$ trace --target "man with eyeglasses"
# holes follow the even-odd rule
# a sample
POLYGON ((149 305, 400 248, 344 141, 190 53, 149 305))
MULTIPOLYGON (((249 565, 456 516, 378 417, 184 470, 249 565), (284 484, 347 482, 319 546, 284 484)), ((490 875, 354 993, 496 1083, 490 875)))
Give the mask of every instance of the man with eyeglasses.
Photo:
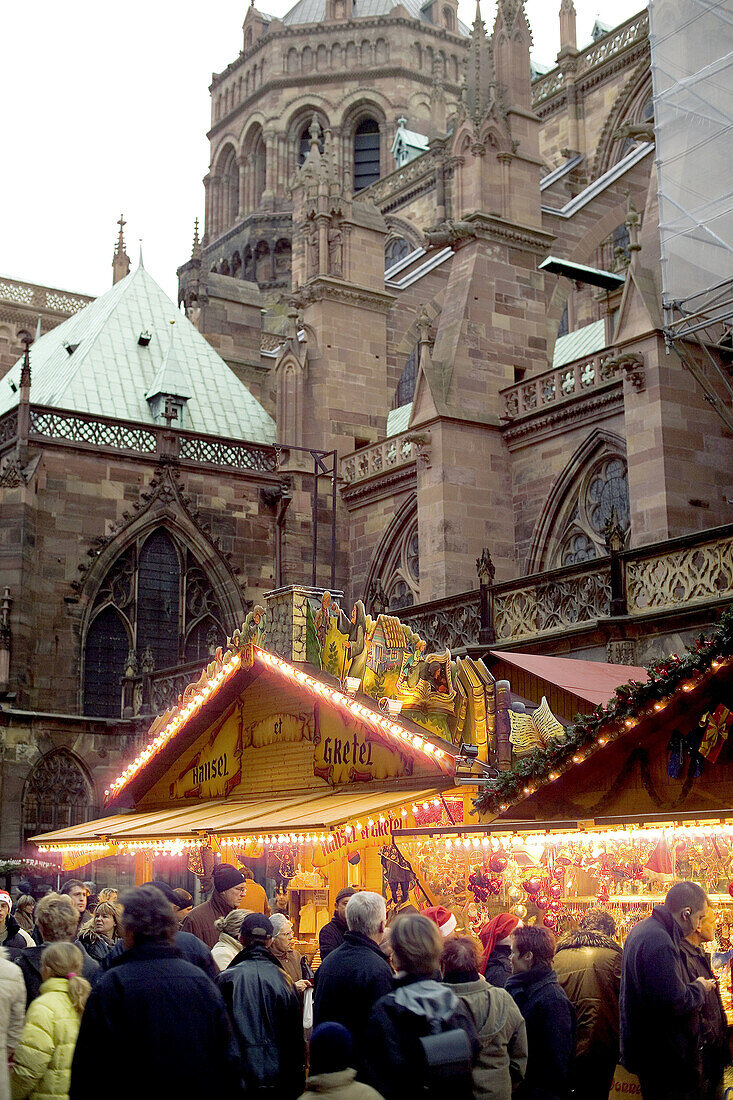
POLYGON ((698 929, 708 907, 707 895, 697 883, 683 880, 670 888, 662 905, 655 906, 650 916, 635 926, 627 937, 623 953, 620 1001, 621 1064, 639 1077, 643 1100, 698 1100, 700 1076, 697 1016, 707 995, 716 985, 715 980, 700 976, 689 982, 681 957, 681 940, 698 929))

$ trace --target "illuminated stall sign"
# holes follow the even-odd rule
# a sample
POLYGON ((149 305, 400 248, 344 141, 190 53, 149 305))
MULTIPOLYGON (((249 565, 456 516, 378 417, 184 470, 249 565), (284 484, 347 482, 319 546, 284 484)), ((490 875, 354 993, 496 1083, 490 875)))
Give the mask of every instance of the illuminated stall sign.
POLYGON ((334 786, 342 784, 398 777, 412 774, 412 759, 404 757, 368 735, 368 731, 357 719, 341 715, 326 707, 318 707, 318 732, 315 739, 314 774, 334 786))
POLYGON ((223 722, 216 725, 209 736, 208 742, 193 755, 170 784, 171 799, 227 797, 242 781, 241 765, 243 750, 249 747, 262 748, 282 742, 312 741, 314 724, 312 712, 277 713, 244 725, 244 707, 240 704, 223 722))

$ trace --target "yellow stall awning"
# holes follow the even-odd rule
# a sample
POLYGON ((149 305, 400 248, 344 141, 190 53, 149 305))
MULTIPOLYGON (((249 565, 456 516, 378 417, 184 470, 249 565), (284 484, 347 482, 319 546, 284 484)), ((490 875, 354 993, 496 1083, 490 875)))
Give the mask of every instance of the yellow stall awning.
POLYGON ((346 822, 437 797, 439 790, 432 788, 417 790, 315 793, 237 801, 212 801, 145 812, 118 814, 32 837, 32 843, 50 849, 124 841, 162 841, 174 838, 185 840, 207 835, 255 835, 274 832, 328 831, 346 822))

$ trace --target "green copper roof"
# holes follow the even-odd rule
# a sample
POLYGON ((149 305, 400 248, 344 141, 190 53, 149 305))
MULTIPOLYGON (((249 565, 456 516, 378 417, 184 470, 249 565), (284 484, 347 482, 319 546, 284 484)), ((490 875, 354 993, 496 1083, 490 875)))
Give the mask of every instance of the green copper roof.
MULTIPOLYGON (((200 333, 141 266, 94 301, 34 342, 31 348, 31 403, 144 423, 156 423, 146 397, 164 393, 187 398, 182 428, 204 433, 266 443, 275 441, 275 422, 200 333), (142 347, 138 337, 150 333, 150 343, 142 347)), ((0 382, 0 416, 18 403, 18 393, 13 391, 11 382, 18 386, 22 364, 20 359, 0 382)))
POLYGON ((557 338, 554 347, 552 368, 558 368, 577 359, 592 355, 606 347, 607 343, 605 332, 605 321, 601 319, 565 335, 557 338))
POLYGON ((412 408, 412 402, 410 402, 388 412, 387 420, 386 433, 387 437, 398 434, 407 430, 408 425, 412 408))

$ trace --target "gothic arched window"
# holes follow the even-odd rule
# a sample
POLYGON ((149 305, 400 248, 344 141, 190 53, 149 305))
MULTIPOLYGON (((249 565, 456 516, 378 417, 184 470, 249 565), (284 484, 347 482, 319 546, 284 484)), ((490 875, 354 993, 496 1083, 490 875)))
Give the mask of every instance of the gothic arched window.
POLYGON ((354 191, 357 192, 367 187, 378 180, 380 175, 380 136, 378 123, 372 118, 366 118, 356 128, 354 139, 354 191))
POLYGON ((119 717, 121 708, 121 696, 120 679, 124 670, 125 660, 130 648, 130 640, 120 615, 113 607, 106 607, 93 620, 86 634, 83 713, 96 716, 119 717))
POLYGON ((628 533, 630 520, 627 469, 626 462, 622 457, 606 455, 583 476, 559 535, 556 565, 569 565, 591 560, 606 554, 604 531, 614 512, 623 531, 628 533))
POLYGON ((400 260, 406 257, 413 250, 409 243, 403 238, 399 237, 393 237, 387 244, 385 248, 385 271, 393 266, 400 260))
POLYGON ((417 517, 415 516, 401 535, 395 542, 386 558, 381 571, 381 579, 389 609, 392 613, 419 601, 419 546, 417 517))
POLYGON ((137 587, 137 646, 142 650, 150 648, 157 668, 174 666, 179 660, 179 596, 181 573, 178 551, 165 531, 157 530, 144 543, 139 553, 137 587))
POLYGON ((63 748, 53 750, 39 759, 32 769, 25 783, 22 800, 22 823, 23 843, 27 843, 28 838, 37 834, 78 824, 92 817, 94 809, 94 796, 92 787, 80 763, 71 752, 63 748))
POLYGON ((85 714, 116 717, 121 714, 121 680, 128 665, 140 667, 144 660, 156 669, 169 668, 183 661, 204 660, 226 639, 219 602, 206 575, 189 550, 177 544, 166 530, 159 528, 143 536, 119 556, 107 572, 98 590, 84 641, 83 709, 85 714))
POLYGON ((395 392, 394 404, 393 408, 398 408, 412 401, 414 396, 417 375, 418 357, 418 345, 416 345, 408 357, 406 361, 395 392))

